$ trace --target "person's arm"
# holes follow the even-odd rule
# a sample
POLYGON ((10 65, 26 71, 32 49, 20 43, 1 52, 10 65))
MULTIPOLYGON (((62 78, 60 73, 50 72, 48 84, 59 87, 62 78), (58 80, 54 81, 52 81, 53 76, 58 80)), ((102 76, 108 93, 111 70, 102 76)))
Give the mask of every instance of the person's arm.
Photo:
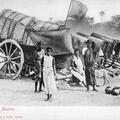
POLYGON ((53 66, 54 74, 56 77, 56 69, 55 62, 55 58, 53 56, 53 66))
POLYGON ((71 63, 71 66, 74 71, 79 72, 75 67, 75 63, 74 58, 73 56, 71 63))
POLYGON ((44 58, 45 57, 42 57, 41 62, 41 70, 43 70, 44 58))
POLYGON ((37 61, 37 51, 35 51, 34 54, 34 61, 33 59, 35 67, 38 71, 38 67, 37 64, 38 66, 37 61))
POLYGON ((83 54, 82 56, 81 54, 81 59, 83 67, 83 70, 85 70, 84 58, 83 54))
POLYGON ((86 69, 84 67, 83 58, 80 57, 80 63, 78 63, 82 65, 81 66, 79 69, 79 73, 83 76, 84 75, 83 71, 84 72, 83 70, 86 69))
POLYGON ((42 48, 43 54, 41 55, 45 56, 45 50, 43 49, 42 48))

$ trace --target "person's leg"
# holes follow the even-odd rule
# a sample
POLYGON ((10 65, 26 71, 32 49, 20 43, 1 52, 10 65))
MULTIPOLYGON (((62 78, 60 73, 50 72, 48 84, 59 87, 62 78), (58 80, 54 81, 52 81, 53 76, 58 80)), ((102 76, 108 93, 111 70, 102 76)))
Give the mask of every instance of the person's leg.
POLYGON ((37 92, 38 81, 35 81, 35 91, 33 92, 37 92))
POLYGON ((79 85, 80 80, 73 75, 73 83, 76 83, 74 84, 79 85))
POLYGON ((74 75, 72 75, 72 81, 70 82, 75 83, 75 79, 76 79, 74 75))
POLYGON ((47 99, 44 101, 49 101, 50 96, 51 95, 47 94, 47 99))
POLYGON ((49 100, 51 103, 53 99, 52 98, 52 94, 50 94, 49 96, 49 100))
POLYGON ((39 92, 43 91, 42 90, 43 81, 41 80, 39 80, 39 92))
POLYGON ((92 77, 93 83, 93 91, 99 91, 95 88, 96 84, 95 73, 96 72, 92 71, 93 73, 92 77))
POLYGON ((89 85, 87 83, 87 91, 90 91, 89 85))
POLYGON ((86 69, 85 71, 86 81, 86 86, 88 92, 90 90, 89 87, 90 75, 89 70, 86 69))
POLYGON ((97 85, 93 84, 93 91, 99 91, 94 87, 97 85))

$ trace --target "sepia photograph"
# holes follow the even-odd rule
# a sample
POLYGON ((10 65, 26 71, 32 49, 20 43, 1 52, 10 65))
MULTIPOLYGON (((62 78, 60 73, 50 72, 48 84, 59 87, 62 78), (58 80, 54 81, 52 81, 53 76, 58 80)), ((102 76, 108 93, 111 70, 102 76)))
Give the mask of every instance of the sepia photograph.
MULTIPOLYGON (((69 106, 74 107, 93 107, 97 106, 101 107, 120 106, 120 0, 0 0, 0 107, 0 111, 15 111, 15 107, 32 107, 40 107, 45 108, 42 106, 67 107, 69 106)), ((0 116, 1 120, 3 116, 0 116)))

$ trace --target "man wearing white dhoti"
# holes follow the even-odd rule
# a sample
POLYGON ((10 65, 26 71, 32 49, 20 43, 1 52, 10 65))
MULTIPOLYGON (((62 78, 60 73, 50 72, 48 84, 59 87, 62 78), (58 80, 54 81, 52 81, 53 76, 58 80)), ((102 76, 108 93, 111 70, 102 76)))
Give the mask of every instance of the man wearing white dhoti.
POLYGON ((43 57, 42 62, 43 77, 43 79, 45 87, 45 91, 47 95, 47 97, 46 101, 52 101, 52 95, 56 93, 57 93, 57 89, 55 81, 56 72, 55 65, 55 60, 53 56, 51 56, 52 49, 49 47, 47 47, 46 50, 46 55, 43 57))
POLYGON ((73 76, 73 77, 78 78, 76 79, 80 82, 78 83, 82 83, 86 88, 85 81, 85 74, 83 68, 83 64, 81 59, 79 55, 79 51, 77 48, 74 52, 74 55, 72 61, 72 68, 71 72, 73 76))

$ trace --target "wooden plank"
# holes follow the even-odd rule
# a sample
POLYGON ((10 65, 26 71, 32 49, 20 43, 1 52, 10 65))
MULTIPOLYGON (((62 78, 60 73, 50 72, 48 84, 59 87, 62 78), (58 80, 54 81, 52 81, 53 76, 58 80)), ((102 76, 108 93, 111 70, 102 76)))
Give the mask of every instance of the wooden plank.
MULTIPOLYGON (((114 63, 115 65, 120 67, 120 63, 115 61, 114 63)), ((108 59, 107 62, 112 63, 112 60, 108 59)))

